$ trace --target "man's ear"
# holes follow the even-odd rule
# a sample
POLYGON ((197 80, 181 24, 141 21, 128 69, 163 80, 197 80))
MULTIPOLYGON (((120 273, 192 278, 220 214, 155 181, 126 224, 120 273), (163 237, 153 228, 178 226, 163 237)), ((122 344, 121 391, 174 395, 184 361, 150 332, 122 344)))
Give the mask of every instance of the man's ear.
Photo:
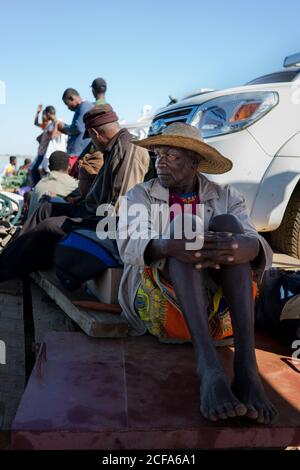
POLYGON ((192 168, 195 170, 197 170, 200 164, 203 160, 203 157, 199 155, 197 157, 196 155, 194 159, 193 157, 192 164, 192 168))
POLYGON ((199 164, 199 159, 197 158, 193 158, 191 162, 191 166, 193 170, 196 170, 198 168, 199 164))
POLYGON ((93 134, 93 137, 98 138, 99 134, 94 128, 91 128, 90 131, 91 134, 93 134))

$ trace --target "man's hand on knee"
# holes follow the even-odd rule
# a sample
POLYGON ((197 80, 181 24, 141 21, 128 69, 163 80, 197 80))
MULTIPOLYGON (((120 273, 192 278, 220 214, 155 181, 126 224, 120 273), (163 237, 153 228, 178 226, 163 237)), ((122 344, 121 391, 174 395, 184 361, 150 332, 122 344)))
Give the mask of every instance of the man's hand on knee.
POLYGON ((194 241, 183 239, 172 239, 170 240, 166 240, 167 248, 165 256, 174 258, 184 263, 196 265, 199 261, 201 250, 189 250, 185 247, 188 243, 192 243, 194 241))
POLYGON ((236 265, 245 263, 254 260, 259 253, 259 242, 257 238, 251 237, 241 234, 233 234, 225 232, 207 232, 205 235, 203 247, 197 256, 198 258, 198 263, 194 265, 196 269, 203 269, 209 267, 219 269, 221 265, 236 265))

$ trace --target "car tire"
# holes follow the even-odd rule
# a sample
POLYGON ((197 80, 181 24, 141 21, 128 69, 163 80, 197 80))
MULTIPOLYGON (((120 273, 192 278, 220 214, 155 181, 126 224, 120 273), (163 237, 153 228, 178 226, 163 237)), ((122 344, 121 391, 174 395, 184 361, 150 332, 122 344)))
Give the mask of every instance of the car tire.
POLYGON ((279 228, 271 233, 271 242, 272 248, 286 254, 296 258, 300 259, 300 191, 296 190, 292 196, 289 202, 284 215, 283 219, 279 228))

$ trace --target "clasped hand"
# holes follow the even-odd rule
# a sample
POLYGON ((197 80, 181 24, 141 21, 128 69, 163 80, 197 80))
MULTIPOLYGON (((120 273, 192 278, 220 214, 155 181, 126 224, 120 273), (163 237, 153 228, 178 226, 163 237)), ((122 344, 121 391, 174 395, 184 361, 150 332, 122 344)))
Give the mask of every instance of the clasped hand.
POLYGON ((167 256, 172 256, 184 263, 190 263, 194 265, 195 269, 213 268, 220 269, 220 265, 232 265, 245 263, 255 259, 259 252, 259 243, 258 238, 253 237, 242 234, 234 234, 226 232, 206 232, 204 236, 204 243, 201 250, 187 250, 186 247, 187 240, 168 240, 167 256))

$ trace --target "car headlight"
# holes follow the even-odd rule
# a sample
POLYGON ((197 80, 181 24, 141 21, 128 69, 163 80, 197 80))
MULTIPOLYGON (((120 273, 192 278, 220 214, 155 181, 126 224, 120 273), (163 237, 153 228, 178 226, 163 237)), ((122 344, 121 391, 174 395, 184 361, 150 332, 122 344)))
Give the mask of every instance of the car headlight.
POLYGON ((278 93, 274 92, 250 92, 248 93, 241 93, 219 97, 208 101, 202 104, 199 108, 191 124, 199 128, 204 138, 215 136, 222 135, 239 131, 252 124, 261 118, 273 108, 276 106, 279 100, 278 93))

